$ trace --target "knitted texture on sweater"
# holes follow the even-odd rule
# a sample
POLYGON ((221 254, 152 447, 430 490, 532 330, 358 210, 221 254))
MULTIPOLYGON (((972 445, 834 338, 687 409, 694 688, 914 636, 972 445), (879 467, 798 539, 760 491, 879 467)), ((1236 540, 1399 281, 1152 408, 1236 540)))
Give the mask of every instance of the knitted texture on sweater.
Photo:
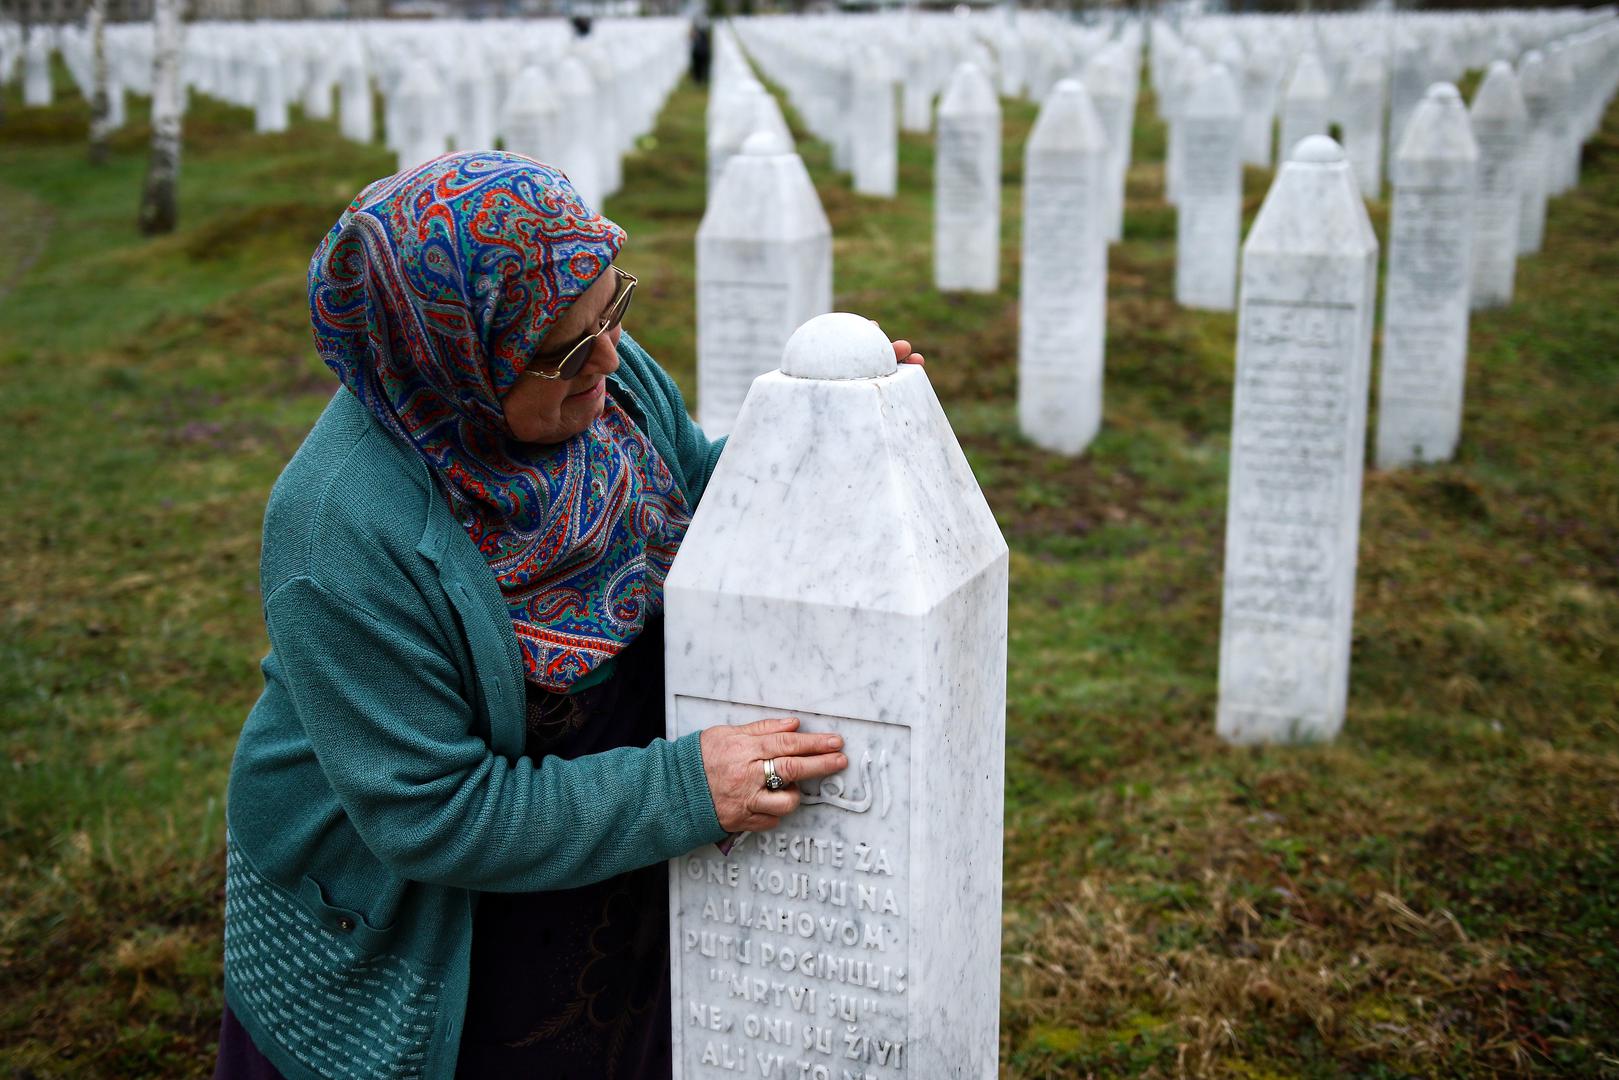
MULTIPOLYGON (((271 651, 264 663, 265 689, 244 726, 232 768, 227 811, 230 841, 226 912, 225 990, 231 1009, 286 1080, 339 1076, 452 1077, 465 1008, 474 893, 570 888, 677 856, 723 836, 709 795, 697 735, 563 761, 524 757, 524 672, 507 607, 487 563, 449 508, 420 457, 345 390, 338 393, 279 480, 267 507, 261 579, 271 651)), ((721 449, 691 423, 675 385, 626 334, 610 390, 664 458, 689 502, 696 504, 721 449)))

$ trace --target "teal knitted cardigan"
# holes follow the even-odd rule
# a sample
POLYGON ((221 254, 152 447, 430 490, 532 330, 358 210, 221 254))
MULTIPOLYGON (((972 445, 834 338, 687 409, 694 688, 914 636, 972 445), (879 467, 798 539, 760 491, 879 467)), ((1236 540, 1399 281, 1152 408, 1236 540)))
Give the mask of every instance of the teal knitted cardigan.
MULTIPOLYGON (((496 581, 412 447, 388 433, 348 391, 339 390, 273 488, 266 512, 260 582, 271 651, 263 663, 265 687, 240 736, 229 782, 224 966, 226 999, 259 1048, 287 1078, 446 1078, 453 1075, 467 997, 472 915, 477 893, 560 889, 579 886, 673 857, 723 837, 708 789, 696 735, 564 761, 524 757, 525 689, 517 642, 496 581)), ((695 507, 724 443, 708 441, 689 419, 675 383, 625 334, 609 389, 653 441, 695 507)))

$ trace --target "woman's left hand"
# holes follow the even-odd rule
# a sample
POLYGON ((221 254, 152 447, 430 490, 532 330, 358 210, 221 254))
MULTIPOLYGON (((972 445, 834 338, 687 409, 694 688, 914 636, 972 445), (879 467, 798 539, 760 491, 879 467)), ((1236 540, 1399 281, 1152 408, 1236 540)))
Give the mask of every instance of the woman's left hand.
POLYGON ((922 354, 912 351, 911 343, 904 339, 896 339, 891 342, 896 354, 896 362, 923 365, 925 360, 922 354))

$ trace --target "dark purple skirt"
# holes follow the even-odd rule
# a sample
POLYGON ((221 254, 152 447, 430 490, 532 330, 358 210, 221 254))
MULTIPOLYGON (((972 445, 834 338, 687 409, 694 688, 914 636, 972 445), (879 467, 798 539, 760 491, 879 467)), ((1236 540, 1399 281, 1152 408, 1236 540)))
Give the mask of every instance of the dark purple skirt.
MULTIPOLYGON (((473 923, 469 993, 456 1074, 457 1080, 499 1080, 524 1074, 556 1080, 666 1080, 672 1074, 666 868, 659 863, 588 886, 551 892, 478 894, 473 923)), ((653 623, 618 658, 613 678, 573 696, 554 695, 530 686, 526 754, 537 759, 549 755, 570 759, 627 745, 644 746, 664 733, 661 623, 653 623)), ((215 1080, 284 1080, 227 1007, 223 1017, 215 1080)))

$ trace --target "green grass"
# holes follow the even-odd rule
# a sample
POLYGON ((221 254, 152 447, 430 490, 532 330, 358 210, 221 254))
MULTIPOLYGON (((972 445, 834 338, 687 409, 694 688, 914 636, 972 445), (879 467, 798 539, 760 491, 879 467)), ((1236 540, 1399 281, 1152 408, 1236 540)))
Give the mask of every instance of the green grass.
MULTIPOLYGON (((898 200, 859 199, 829 171, 824 147, 803 148, 835 230, 836 302, 914 340, 1012 547, 1002 1057, 1004 1076, 1441 1077, 1506 1073, 1619 1076, 1619 295, 1619 110, 1587 148, 1582 187, 1552 204, 1544 253, 1521 262, 1514 306, 1474 316, 1464 444, 1454 464, 1366 475, 1349 718, 1336 744, 1300 750, 1227 749, 1212 734, 1234 320, 1172 303, 1174 212, 1161 202, 1162 126, 1142 99, 1124 242, 1110 252, 1105 431, 1082 460, 1037 453, 1014 433, 1020 155, 1034 110, 1007 103, 1002 288, 994 297, 941 296, 931 288, 931 140, 903 138, 898 200)), ((12 96, 0 135, 0 422, 9 467, 0 474, 0 620, 0 1069, 17 1076, 206 1076, 218 1017, 224 778, 236 733, 257 688, 264 641, 255 582, 260 522, 267 489, 336 384, 310 350, 302 278, 313 244, 363 182, 392 169, 385 151, 344 143, 329 124, 296 123, 288 136, 254 137, 247 112, 199 100, 188 115, 179 233, 146 241, 133 230, 147 131, 140 106, 101 170, 84 163, 84 103, 66 94, 55 108, 24 111, 12 96)), ((693 385, 693 238, 703 204, 702 94, 683 84, 608 210, 632 235, 623 261, 645 282, 632 329, 689 390, 693 385)), ((1248 172, 1249 221, 1270 177, 1248 172)))

